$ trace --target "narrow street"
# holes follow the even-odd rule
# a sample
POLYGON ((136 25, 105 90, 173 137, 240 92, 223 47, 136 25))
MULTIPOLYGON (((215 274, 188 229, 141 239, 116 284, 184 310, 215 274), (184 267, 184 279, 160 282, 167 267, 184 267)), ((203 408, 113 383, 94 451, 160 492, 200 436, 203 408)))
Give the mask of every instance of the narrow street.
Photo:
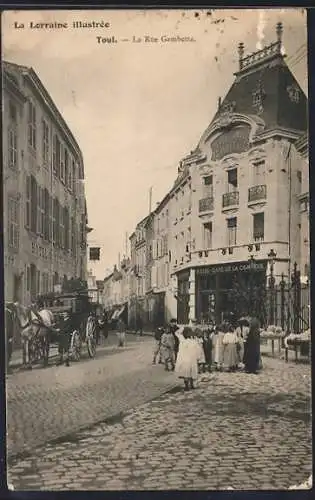
MULTIPOLYGON (((161 366, 151 366, 152 339, 144 338, 129 344, 125 351, 87 363, 81 363, 72 368, 71 380, 65 376, 66 368, 52 368, 44 372, 41 384, 35 377, 31 388, 26 382, 10 387, 9 451, 14 449, 13 442, 19 432, 23 432, 29 448, 48 440, 67 433, 67 437, 38 448, 29 455, 11 462, 8 480, 16 490, 29 490, 98 489, 102 490, 205 489, 286 489, 307 479, 311 473, 310 366, 285 362, 275 358, 263 357, 264 370, 257 376, 241 373, 214 373, 202 376, 198 387, 192 392, 184 393, 174 375, 166 373, 161 366), (102 414, 104 422, 76 433, 79 426, 101 419, 102 414), (167 394, 161 394, 173 387, 167 394)), ((26 376, 36 377, 35 372, 26 376)))
POLYGON ((30 371, 18 371, 7 377, 7 441, 8 457, 22 453, 47 442, 96 423, 159 395, 174 384, 174 374, 165 372, 161 367, 152 366, 153 339, 149 336, 137 337, 128 333, 125 348, 117 348, 117 336, 113 333, 97 350, 96 358, 91 360, 85 352, 80 362, 73 362, 70 367, 52 365, 45 369, 39 366, 30 371))

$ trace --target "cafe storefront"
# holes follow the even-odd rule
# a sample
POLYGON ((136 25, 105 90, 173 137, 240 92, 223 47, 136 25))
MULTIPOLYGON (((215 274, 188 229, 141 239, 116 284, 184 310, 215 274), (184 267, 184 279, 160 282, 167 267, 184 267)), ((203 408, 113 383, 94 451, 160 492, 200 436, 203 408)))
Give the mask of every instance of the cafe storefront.
POLYGON ((196 318, 199 323, 206 323, 212 320, 219 324, 227 315, 232 313, 236 318, 247 314, 256 315, 260 318, 264 315, 265 299, 267 261, 258 260, 249 261, 208 266, 196 268, 195 289, 196 318))

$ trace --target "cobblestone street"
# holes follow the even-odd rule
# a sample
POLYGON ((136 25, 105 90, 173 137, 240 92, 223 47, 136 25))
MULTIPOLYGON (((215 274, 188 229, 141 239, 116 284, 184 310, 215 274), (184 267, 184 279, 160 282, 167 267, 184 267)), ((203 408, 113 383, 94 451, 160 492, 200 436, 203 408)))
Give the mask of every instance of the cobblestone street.
MULTIPOLYGON (((197 389, 186 394, 181 390, 174 390, 106 422, 85 430, 62 441, 37 449, 34 455, 17 461, 10 466, 9 481, 18 490, 29 490, 98 489, 102 490, 209 489, 286 489, 307 479, 311 473, 310 366, 283 362, 277 359, 263 357, 264 370, 258 376, 241 373, 216 373, 202 376, 197 389)), ((147 378, 153 374, 166 374, 159 365, 145 370, 147 378)), ((105 396, 99 404, 104 405, 105 396)))
POLYGON ((101 421, 109 417, 159 395, 175 384, 173 375, 161 369, 157 370, 151 365, 153 342, 151 336, 137 337, 128 333, 126 346, 121 349, 117 347, 117 337, 112 333, 102 346, 97 349, 96 359, 90 360, 86 354, 80 362, 73 362, 70 367, 62 366, 51 366, 45 369, 38 367, 30 371, 21 371, 7 377, 7 419, 8 431, 7 440, 8 456, 11 457, 60 437, 101 421))

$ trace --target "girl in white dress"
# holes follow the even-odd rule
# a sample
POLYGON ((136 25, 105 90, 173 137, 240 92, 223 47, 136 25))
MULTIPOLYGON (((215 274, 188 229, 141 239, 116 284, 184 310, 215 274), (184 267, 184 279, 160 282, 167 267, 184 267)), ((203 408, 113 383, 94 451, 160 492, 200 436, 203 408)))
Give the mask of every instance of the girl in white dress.
POLYGON ((178 377, 183 379, 185 388, 186 391, 194 388, 194 384, 198 377, 198 366, 197 359, 198 357, 197 344, 192 337, 193 333, 191 327, 180 327, 175 333, 179 341, 179 346, 177 358, 175 368, 175 373, 177 373, 178 377))
POLYGON ((199 373, 204 372, 205 364, 205 358, 203 346, 203 333, 201 329, 199 328, 195 328, 194 333, 194 339, 196 343, 198 369, 199 373))

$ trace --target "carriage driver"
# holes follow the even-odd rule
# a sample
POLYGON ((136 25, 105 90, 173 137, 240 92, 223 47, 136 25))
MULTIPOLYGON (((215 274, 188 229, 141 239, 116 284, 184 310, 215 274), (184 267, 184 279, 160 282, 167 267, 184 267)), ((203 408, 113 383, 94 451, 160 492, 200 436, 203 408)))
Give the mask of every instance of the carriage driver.
POLYGON ((71 335, 73 331, 73 323, 70 315, 67 311, 64 315, 63 322, 62 322, 59 334, 59 343, 58 347, 59 357, 59 361, 56 363, 59 365, 63 364, 63 357, 65 354, 65 365, 70 367, 69 359, 70 355, 71 335))

